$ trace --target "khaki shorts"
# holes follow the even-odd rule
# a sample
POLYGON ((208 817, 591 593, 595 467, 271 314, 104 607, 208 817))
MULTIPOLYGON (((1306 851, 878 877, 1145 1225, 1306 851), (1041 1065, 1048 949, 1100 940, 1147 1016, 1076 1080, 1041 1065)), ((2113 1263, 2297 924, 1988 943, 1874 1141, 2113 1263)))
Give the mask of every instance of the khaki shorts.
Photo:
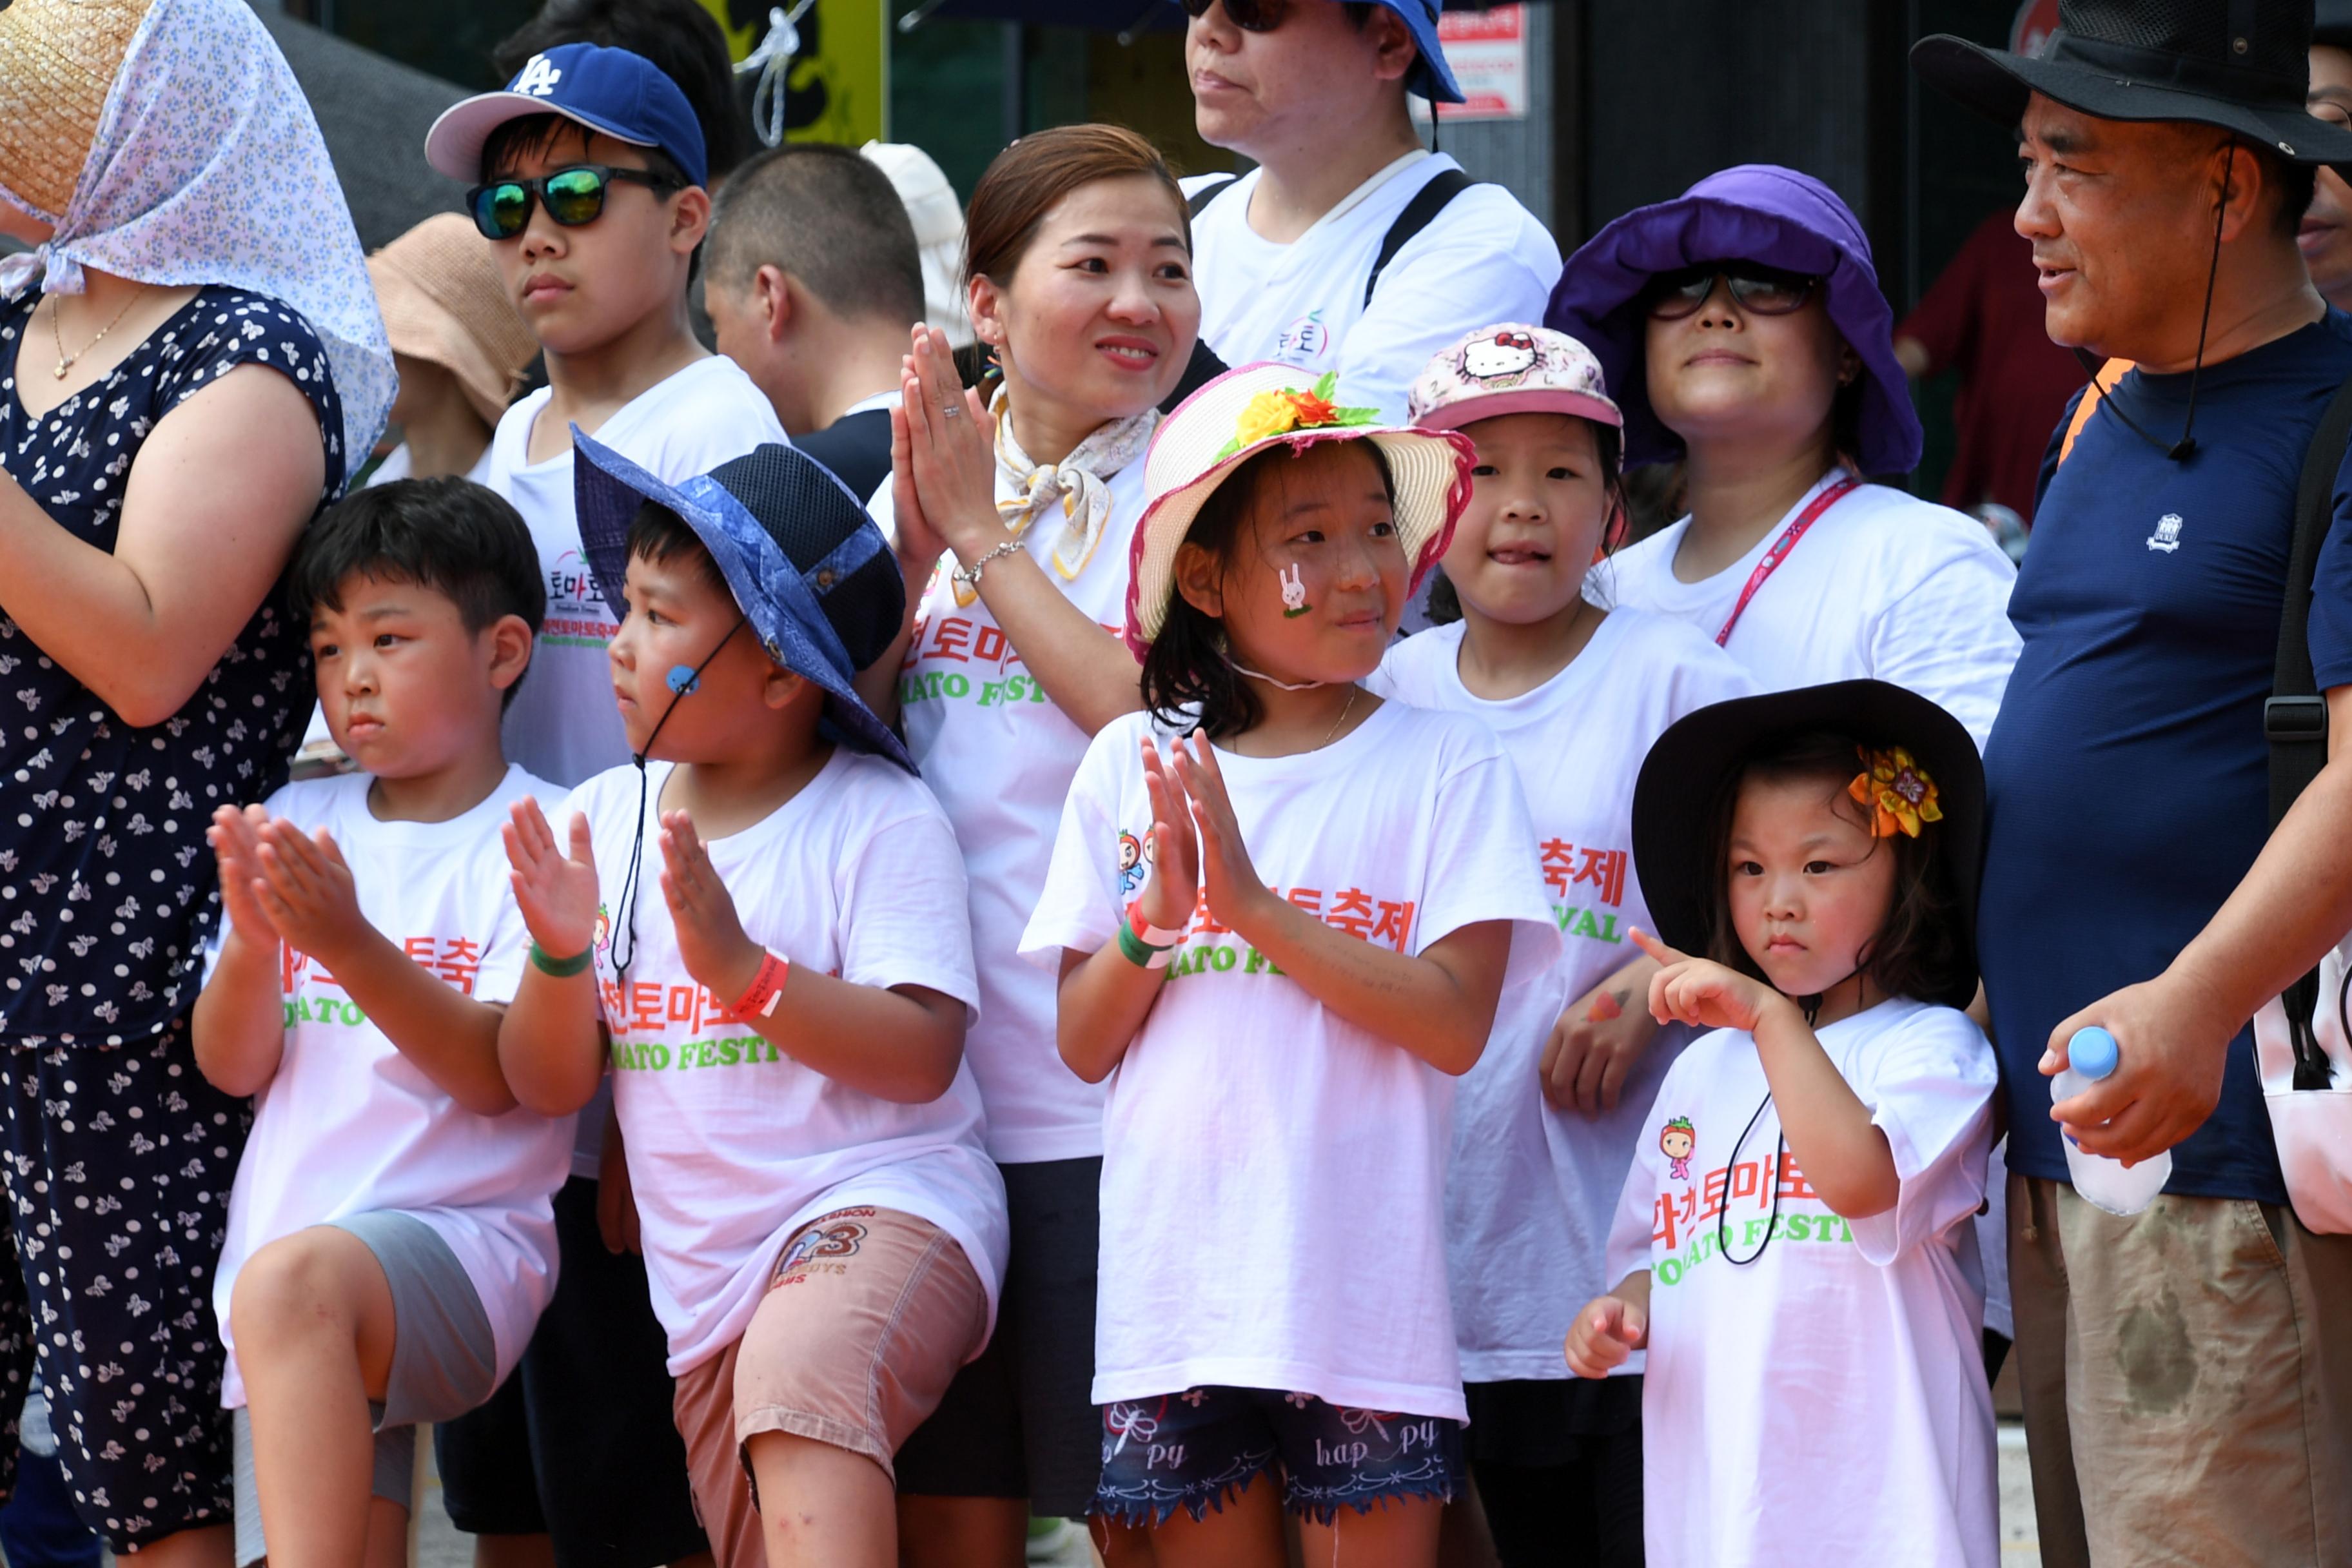
POLYGON ((2066 1184, 2010 1174, 2008 1212, 2016 1339, 2042 1560, 2046 1568, 2337 1568, 2352 1560, 2352 1238, 2305 1230, 2290 1209, 2245 1201, 2162 1194, 2141 1214, 2123 1219, 2095 1209, 2066 1184))
POLYGON ((761 1433, 781 1432, 835 1446, 872 1459, 888 1476, 898 1447, 937 1406, 958 1369, 981 1348, 987 1328, 987 1297, 978 1275, 956 1242, 931 1223, 895 1210, 858 1207, 828 1214, 798 1230, 781 1254, 765 1295, 740 1340, 676 1379, 675 1419, 688 1448, 692 1493, 719 1568, 756 1568, 763 1560, 758 1505, 745 1446, 761 1433))

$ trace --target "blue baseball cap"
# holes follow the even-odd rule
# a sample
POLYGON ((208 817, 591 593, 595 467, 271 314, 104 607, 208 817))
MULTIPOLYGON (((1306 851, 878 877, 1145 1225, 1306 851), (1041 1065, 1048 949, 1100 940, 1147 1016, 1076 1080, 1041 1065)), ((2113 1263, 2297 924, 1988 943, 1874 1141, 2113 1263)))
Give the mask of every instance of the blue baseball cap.
POLYGON ((669 157, 696 186, 708 183, 707 152, 699 124, 684 93, 669 77, 643 57, 624 49, 577 42, 548 49, 528 59, 505 89, 465 99, 440 114, 428 132, 424 151, 429 164, 442 174, 471 183, 482 177, 480 163, 484 144, 498 126, 518 119, 551 113, 622 142, 657 150, 669 157))
MULTIPOLYGON (((1465 101, 1443 52, 1437 31, 1437 21, 1444 0, 1370 0, 1396 13, 1405 22, 1417 47, 1418 58, 1407 78, 1408 90, 1436 102, 1455 103, 1465 101)), ((1182 0, 1169 0, 1171 5, 1181 5, 1182 0)))

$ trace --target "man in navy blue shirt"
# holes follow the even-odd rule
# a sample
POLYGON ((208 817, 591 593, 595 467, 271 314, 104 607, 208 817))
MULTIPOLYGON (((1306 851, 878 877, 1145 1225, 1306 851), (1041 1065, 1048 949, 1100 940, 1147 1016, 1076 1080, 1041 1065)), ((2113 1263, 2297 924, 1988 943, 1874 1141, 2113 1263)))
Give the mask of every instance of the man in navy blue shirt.
POLYGON ((2024 645, 1988 745, 1988 849, 1979 928, 1981 963, 2008 1100, 2011 1286, 2043 1563, 2344 1564, 2352 1552, 2352 1238, 2307 1232, 2289 1206, 2252 1056, 2249 1019, 2352 927, 2352 477, 2338 473, 2335 523, 2321 558, 2308 640, 2331 720, 2330 763, 2274 834, 2269 834, 2263 704, 2271 688, 2299 473, 2322 410, 2352 372, 2352 318, 2329 310, 2308 280, 2294 238, 2316 163, 2352 162, 2352 131, 2310 119, 2303 105, 2312 0, 2191 0, 2158 17, 2125 0, 2064 0, 2059 37, 2033 60, 1937 37, 1914 50, 1921 75, 1978 110, 2019 127, 2026 187, 2015 226, 2032 244, 2053 340, 2137 365, 2053 443, 2011 613, 2024 645), (2109 1079, 2060 1107, 2083 1150, 2134 1161, 2172 1151, 2171 1182, 2150 1207, 2128 1218, 2095 1209, 2071 1187, 2048 1084, 2074 1030, 2095 1022, 2121 1042, 2122 1065, 2109 1079))

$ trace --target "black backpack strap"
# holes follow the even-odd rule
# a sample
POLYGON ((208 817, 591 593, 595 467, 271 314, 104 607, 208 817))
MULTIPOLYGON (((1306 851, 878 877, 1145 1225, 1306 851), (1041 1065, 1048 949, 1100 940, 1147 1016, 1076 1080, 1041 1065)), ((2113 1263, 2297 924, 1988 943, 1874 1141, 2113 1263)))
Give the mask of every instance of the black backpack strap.
MULTIPOLYGON (((2352 380, 2348 380, 2332 397, 2311 439, 2297 487, 2294 529, 2286 574, 2273 694, 2265 704, 2264 729, 2269 746, 2270 815, 2273 830, 2327 762, 2329 723, 2326 699, 2318 692, 2308 647, 2308 622, 2317 556, 2333 520, 2336 482, 2352 437, 2352 380)), ((2282 997, 2296 1059, 2296 1089, 2330 1088, 2332 1072, 2310 1028, 2321 985, 2316 967, 2290 985, 2282 997)))
POLYGON ((1239 175, 1229 175, 1196 189, 1187 199, 1188 216, 1196 219, 1213 199, 1238 181, 1239 175))
POLYGON ((1366 282, 1362 304, 1368 309, 1383 271, 1402 247, 1425 228, 1457 195, 1478 183, 1456 167, 1441 171, 1427 183, 1401 211, 1385 234, 1366 282))

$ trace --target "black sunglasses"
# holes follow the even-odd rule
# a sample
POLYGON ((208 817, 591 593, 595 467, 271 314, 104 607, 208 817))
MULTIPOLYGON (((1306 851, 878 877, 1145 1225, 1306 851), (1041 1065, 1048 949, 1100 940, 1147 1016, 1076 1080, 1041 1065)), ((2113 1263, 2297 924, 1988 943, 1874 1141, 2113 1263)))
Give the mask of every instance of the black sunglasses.
POLYGON ((637 183, 657 191, 683 188, 675 179, 650 171, 596 164, 581 164, 562 169, 538 179, 507 178, 478 184, 468 193, 467 208, 479 233, 492 240, 510 239, 524 232, 535 203, 543 203, 551 219, 561 226, 576 227, 593 222, 603 212, 608 184, 615 181, 637 183))
MULTIPOLYGON (((1280 26, 1288 14, 1288 0, 1223 0, 1226 15, 1235 26, 1244 31, 1258 33, 1271 32, 1280 26)), ((1213 0, 1180 0, 1189 17, 1199 18, 1206 13, 1213 0)))
POLYGON ((1647 314, 1657 320, 1677 320, 1695 314, 1711 295, 1718 278, 1726 283, 1734 302, 1743 310, 1764 315, 1790 314, 1802 308, 1822 281, 1820 277, 1778 269, 1748 261, 1704 263, 1655 276, 1643 293, 1647 314))

